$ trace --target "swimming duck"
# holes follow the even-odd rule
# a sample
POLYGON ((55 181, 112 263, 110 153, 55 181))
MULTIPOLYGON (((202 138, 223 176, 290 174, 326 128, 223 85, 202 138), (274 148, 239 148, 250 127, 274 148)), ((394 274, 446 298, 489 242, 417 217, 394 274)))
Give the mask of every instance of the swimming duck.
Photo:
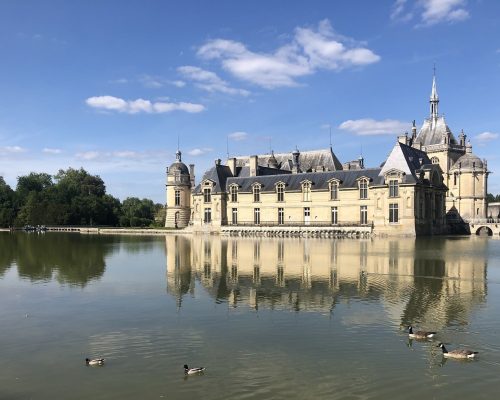
POLYGON ((443 354, 443 356, 449 358, 466 359, 470 359, 475 357, 478 353, 478 352, 465 349, 456 349, 449 351, 446 349, 443 343, 439 343, 437 347, 441 347, 443 354))
POLYGON ((205 369, 205 367, 203 367, 189 368, 187 364, 185 364, 184 367, 185 374, 192 375, 190 374, 195 374, 203 372, 205 369))
POLYGON ((86 365, 95 366, 102 366, 104 363, 104 358, 100 358, 92 359, 86 358, 86 365))
POLYGON ((409 338, 418 339, 428 339, 433 338, 436 334, 436 332, 426 331, 413 331, 413 327, 411 325, 408 327, 409 337, 409 338))

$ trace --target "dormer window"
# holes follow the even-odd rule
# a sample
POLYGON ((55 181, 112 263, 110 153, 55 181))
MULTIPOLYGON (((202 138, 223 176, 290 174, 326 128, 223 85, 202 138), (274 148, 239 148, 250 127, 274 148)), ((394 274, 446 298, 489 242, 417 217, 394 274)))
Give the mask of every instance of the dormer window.
POLYGON ((304 181, 302 185, 303 201, 311 201, 311 182, 307 181, 305 183, 304 181))
POLYGON ((211 203, 211 188, 205 188, 204 187, 203 192, 204 203, 211 203))
POLYGON ((359 182, 359 198, 362 199, 367 199, 368 197, 368 180, 366 179, 361 179, 359 182))
POLYGON ((336 181, 334 181, 330 183, 330 200, 337 200, 338 198, 338 193, 339 183, 336 181))
POLYGON ((256 202, 260 202, 260 193, 261 189, 260 185, 257 184, 253 186, 253 201, 256 202))
POLYGON ((439 164, 439 159, 436 157, 432 157, 431 160, 432 164, 439 164))
POLYGON ((399 184, 398 180, 392 179, 390 180, 389 181, 389 197, 399 197, 399 184))
POLYGON ((284 200, 284 194, 285 184, 283 183, 278 183, 276 187, 277 197, 277 201, 279 202, 283 202, 284 200))
POLYGON ((238 200, 238 187, 236 185, 232 185, 230 188, 230 194, 231 202, 237 202, 238 200))

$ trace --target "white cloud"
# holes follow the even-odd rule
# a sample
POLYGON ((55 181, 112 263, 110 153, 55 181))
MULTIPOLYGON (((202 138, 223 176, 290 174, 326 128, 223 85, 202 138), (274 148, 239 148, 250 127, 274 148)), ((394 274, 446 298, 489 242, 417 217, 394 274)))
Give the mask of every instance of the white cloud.
POLYGON ((172 81, 168 81, 168 83, 179 88, 181 88, 185 86, 187 84, 184 81, 180 80, 174 80, 172 81))
POLYGON ((464 20, 469 17, 469 12, 462 6, 466 6, 466 0, 421 0, 420 3, 423 8, 423 11, 421 16, 423 25, 432 25, 441 22, 455 22, 464 20))
POLYGON ((167 102, 153 102, 139 98, 135 100, 126 100, 112 96, 96 96, 86 99, 86 104, 91 107, 98 109, 109 111, 113 111, 131 114, 143 113, 163 113, 175 111, 182 111, 190 113, 197 113, 205 110, 204 106, 200 104, 181 102, 177 103, 167 102))
POLYGON ((196 86, 209 92, 219 92, 234 95, 248 96, 250 92, 246 90, 231 87, 227 82, 221 79, 218 75, 213 72, 205 70, 201 68, 193 66, 182 66, 177 69, 180 74, 181 74, 187 79, 197 82, 196 86))
POLYGON ((475 138, 478 142, 482 144, 498 139, 498 138, 500 135, 498 133, 494 133, 486 131, 487 132, 484 132, 475 136, 475 138))
POLYGON ((390 16, 392 20, 396 20, 404 22, 412 19, 415 15, 419 15, 421 20, 417 27, 425 27, 434 25, 439 23, 446 22, 450 23, 462 21, 469 18, 470 14, 466 8, 467 0, 419 0, 414 3, 413 6, 409 6, 407 0, 396 0, 393 5, 390 16))
POLYGON ((220 39, 211 40, 198 49, 198 56, 207 60, 220 60, 223 68, 238 78, 269 89, 285 86, 298 86, 296 79, 308 75, 312 74, 321 69, 332 70, 340 70, 348 67, 368 65, 379 61, 380 57, 372 51, 364 47, 357 46, 352 40, 335 34, 328 20, 322 20, 316 30, 297 27, 292 41, 271 53, 256 53, 248 50, 244 44, 232 40, 220 39))
POLYGON ((157 77, 145 74, 139 77, 139 81, 141 82, 144 87, 154 89, 161 88, 164 86, 164 82, 163 78, 159 77, 157 77))
POLYGON ((45 148, 41 151, 44 153, 51 154, 58 154, 62 153, 62 151, 61 149, 53 148, 45 148))
POLYGON ((120 79, 110 80, 109 83, 116 84, 127 84, 129 81, 125 78, 118 78, 120 79))
POLYGON ((0 154, 17 154, 26 152, 27 150, 19 146, 3 146, 5 147, 0 147, 0 154))
POLYGON ((97 151, 89 151, 85 152, 82 152, 78 153, 75 155, 77 159, 86 160, 94 160, 100 157, 100 153, 97 151))
POLYGON ((339 128, 353 133, 357 135, 397 135, 406 131, 410 127, 410 123, 388 119, 379 121, 367 118, 366 119, 348 120, 340 124, 339 128))
POLYGON ((236 141, 240 141, 244 140, 248 137, 248 133, 241 131, 236 131, 238 132, 234 132, 228 135, 228 138, 233 140, 236 141))
POLYGON ((198 156, 206 154, 214 150, 211 148, 195 148, 187 152, 188 154, 189 155, 194 156, 198 156))

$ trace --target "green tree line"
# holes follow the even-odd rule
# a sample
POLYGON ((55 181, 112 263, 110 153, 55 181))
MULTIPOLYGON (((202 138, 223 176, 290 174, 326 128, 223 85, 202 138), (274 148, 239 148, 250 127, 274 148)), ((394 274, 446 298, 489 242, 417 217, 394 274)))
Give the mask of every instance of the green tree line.
POLYGON ((500 195, 496 195, 496 196, 490 193, 488 193, 487 196, 487 203, 500 202, 500 195))
POLYGON ((66 170, 61 170, 55 175, 33 172, 28 175, 18 177, 16 189, 14 191, 0 175, 0 227, 21 227, 27 225, 117 226, 134 227, 162 226, 164 222, 165 212, 162 204, 155 204, 152 200, 133 197, 127 198, 123 202, 107 193, 103 180, 98 175, 91 175, 82 168, 78 170, 70 168, 66 170))

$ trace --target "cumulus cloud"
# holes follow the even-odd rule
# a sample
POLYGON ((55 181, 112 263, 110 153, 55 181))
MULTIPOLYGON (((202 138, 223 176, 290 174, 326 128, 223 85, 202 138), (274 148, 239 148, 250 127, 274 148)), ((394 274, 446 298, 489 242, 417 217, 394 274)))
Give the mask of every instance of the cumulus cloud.
POLYGON ((475 138, 478 142, 482 144, 498 139, 498 138, 500 135, 497 133, 490 132, 486 131, 487 132, 484 132, 475 136, 475 138))
POLYGON ((416 27, 422 27, 431 26, 443 22, 452 23, 462 21, 469 18, 470 14, 466 8, 467 0, 420 0, 415 2, 412 6, 408 4, 408 0, 396 0, 392 8, 390 17, 394 20, 403 21, 407 21, 411 19, 416 15, 420 16, 420 21, 416 27))
POLYGON ((349 120, 342 122, 339 126, 340 129, 348 131, 357 135, 396 135, 402 133, 410 127, 410 123, 389 119, 379 121, 368 118, 365 119, 349 120))
POLYGON ((218 60, 226 71, 238 78, 268 89, 285 86, 298 86, 297 78, 312 74, 322 69, 331 70, 340 70, 344 68, 368 65, 379 61, 380 57, 371 50, 356 44, 350 39, 335 34, 329 20, 322 20, 316 29, 297 27, 291 42, 270 53, 257 53, 250 50, 242 43, 230 40, 222 39, 210 40, 198 49, 197 55, 206 60, 218 60))
POLYGON ((62 151, 61 149, 53 148, 45 148, 41 151, 44 153, 51 154, 58 154, 62 153, 62 151))
POLYGON ((225 81, 213 72, 205 70, 201 68, 193 66, 182 66, 177 69, 179 73, 183 75, 185 78, 196 82, 196 86, 203 90, 210 92, 219 92, 232 95, 238 95, 247 96, 251 93, 248 90, 233 88, 225 81))
POLYGON ((241 131, 235 131, 237 132, 230 133, 228 136, 229 139, 236 141, 240 141, 244 140, 248 137, 248 133, 241 131))
POLYGON ((134 100, 126 100, 112 96, 95 96, 86 99, 86 104, 91 107, 102 110, 119 112, 131 114, 144 113, 165 113, 175 111, 182 111, 190 113, 196 113, 204 111, 205 109, 204 105, 185 102, 174 103, 170 102, 153 102, 141 98, 134 100))
POLYGON ((193 156, 198 156, 206 154, 214 150, 211 148, 194 148, 194 149, 187 151, 188 155, 193 156))

